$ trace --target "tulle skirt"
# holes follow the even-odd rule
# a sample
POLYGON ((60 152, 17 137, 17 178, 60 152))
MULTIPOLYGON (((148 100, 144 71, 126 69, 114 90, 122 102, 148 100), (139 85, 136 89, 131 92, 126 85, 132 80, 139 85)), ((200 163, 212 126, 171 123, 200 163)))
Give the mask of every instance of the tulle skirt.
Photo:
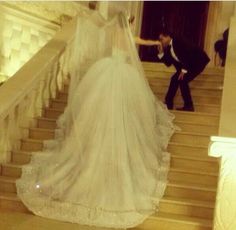
POLYGON ((166 188, 170 157, 166 150, 169 140, 175 129, 173 122, 173 117, 162 103, 156 99, 146 81, 135 68, 125 62, 112 57, 108 57, 96 62, 88 71, 81 81, 72 98, 70 108, 66 108, 67 114, 62 115, 58 122, 59 126, 66 123, 66 119, 70 119, 72 123, 69 132, 54 141, 46 143, 44 151, 34 153, 31 162, 23 167, 22 177, 16 181, 18 195, 29 209, 37 215, 58 220, 103 227, 122 228, 133 227, 141 223, 149 216, 157 211, 159 202, 163 195, 166 188))

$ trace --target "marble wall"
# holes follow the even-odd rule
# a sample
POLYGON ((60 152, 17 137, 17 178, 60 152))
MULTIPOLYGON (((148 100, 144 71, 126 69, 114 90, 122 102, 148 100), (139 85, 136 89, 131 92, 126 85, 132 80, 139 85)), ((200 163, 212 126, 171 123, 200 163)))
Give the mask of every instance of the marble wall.
MULTIPOLYGON (((10 77, 42 47, 51 38, 64 22, 69 20, 85 7, 87 8, 89 3, 87 2, 75 2, 71 1, 59 2, 50 2, 10 1, 8 2, 0 2, 0 9, 1 11, 0 20, 0 82, 10 77)), ((222 2, 210 2, 208 21, 206 32, 205 44, 205 48, 211 59, 211 65, 214 65, 214 42, 221 37, 223 32, 229 25, 231 17, 236 9, 236 2, 222 2)), ((139 35, 142 22, 142 16, 143 2, 139 1, 115 2, 110 2, 102 1, 98 3, 98 9, 104 16, 108 16, 108 10, 112 8, 111 4, 122 9, 126 9, 129 14, 135 16, 135 20, 132 29, 134 35, 139 35)))
POLYGON ((25 12, 52 22, 57 22, 55 23, 61 24, 63 15, 72 17, 76 15, 78 11, 80 11, 83 7, 87 7, 88 3, 89 2, 78 2, 78 3, 74 1, 9 1, 6 5, 13 7, 19 10, 20 11, 25 12))
MULTIPOLYGON (((85 1, 80 2, 72 1, 57 2, 53 1, 9 1, 7 2, 0 2, 0 9, 1 13, 0 18, 0 82, 7 80, 10 77, 25 63, 43 46, 50 40, 61 25, 69 20, 85 8, 88 8, 89 2, 85 1)), ((142 2, 135 1, 119 2, 110 2, 102 1, 97 3, 97 9, 106 17, 109 13, 108 11, 112 9, 112 4, 122 9, 126 9, 129 14, 135 16, 135 21, 132 28, 134 34, 138 35, 140 31, 142 15, 142 2)))
POLYGON ((215 57, 214 44, 217 40, 222 38, 222 35, 225 30, 229 27, 231 18, 233 16, 235 8, 236 8, 236 2, 230 1, 211 1, 209 4, 209 9, 207 25, 205 39, 205 49, 211 59, 210 65, 213 66, 215 57))
POLYGON ((15 74, 32 56, 52 38, 58 29, 60 29, 61 25, 69 20, 85 7, 87 3, 67 2, 21 2, 0 2, 0 12, 1 10, 0 19, 0 82, 4 81, 15 74))

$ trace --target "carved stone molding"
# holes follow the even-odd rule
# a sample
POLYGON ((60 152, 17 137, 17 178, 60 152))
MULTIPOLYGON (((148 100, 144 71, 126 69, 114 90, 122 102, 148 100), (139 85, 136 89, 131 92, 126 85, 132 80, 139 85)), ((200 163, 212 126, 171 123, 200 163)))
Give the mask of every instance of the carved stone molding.
POLYGON ((211 142, 209 146, 209 155, 215 157, 221 157, 221 164, 218 184, 216 204, 215 210, 214 225, 214 230, 231 230, 236 229, 236 198, 235 194, 236 190, 236 138, 211 137, 211 142))
POLYGON ((55 23, 60 24, 62 23, 61 19, 67 17, 72 17, 74 16, 85 7, 84 4, 79 4, 73 1, 52 2, 48 1, 49 2, 43 1, 44 2, 36 1, 38 2, 32 1, 12 1, 5 3, 1 3, 1 5, 3 5, 14 8, 18 10, 32 15, 55 23))

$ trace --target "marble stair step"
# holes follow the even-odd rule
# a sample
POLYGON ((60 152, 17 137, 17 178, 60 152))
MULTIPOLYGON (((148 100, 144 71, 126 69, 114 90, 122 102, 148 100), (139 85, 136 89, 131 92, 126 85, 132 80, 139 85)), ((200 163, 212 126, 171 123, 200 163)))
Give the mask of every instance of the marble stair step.
MULTIPOLYGON (((220 105, 221 101, 221 96, 207 96, 199 94, 197 95, 193 95, 193 101, 196 103, 201 104, 205 104, 220 105)), ((59 92, 57 96, 57 99, 67 101, 68 97, 68 93, 66 92, 59 92)), ((159 92, 154 91, 154 93, 160 100, 164 101, 165 96, 166 92, 159 92)), ((183 101, 181 95, 176 95, 175 100, 175 102, 180 103, 183 101)))
MULTIPOLYGON (((210 96, 211 97, 221 97, 222 95, 222 89, 220 88, 209 87, 199 86, 191 86, 191 82, 190 84, 190 88, 192 96, 200 96, 205 95, 206 97, 210 96)), ((163 84, 156 82, 150 82, 149 84, 151 88, 154 93, 166 93, 169 86, 167 84, 163 84)), ((180 90, 178 90, 176 95, 181 95, 180 90)), ((66 92, 65 90, 64 92, 66 92)))
POLYGON ((218 133, 218 125, 212 125, 211 123, 207 124, 198 124, 194 122, 190 121, 178 120, 173 122, 182 130, 180 131, 186 132, 190 132, 202 134, 213 135, 217 135, 218 133))
POLYGON ((182 156, 190 156, 202 158, 207 158, 208 156, 208 148, 207 146, 195 145, 184 144, 175 142, 171 141, 173 142, 169 142, 167 149, 167 151, 171 153, 172 154, 182 156))
POLYGON ((30 139, 41 140, 47 140, 54 139, 55 137, 55 130, 48 129, 38 128, 30 128, 29 131, 29 137, 30 139))
MULTIPOLYGON (((195 78, 197 79, 194 80, 190 83, 191 87, 196 87, 200 88, 201 87, 206 88, 210 88, 222 90, 223 86, 223 82, 221 81, 198 78, 200 79, 195 78)), ((170 82, 170 78, 169 77, 165 78, 157 76, 147 76, 147 79, 150 85, 151 83, 152 85, 157 84, 162 85, 166 87, 166 90, 168 87, 170 82)))
POLYGON ((44 129, 51 129, 53 130, 57 128, 56 119, 50 118, 52 119, 43 117, 38 117, 36 118, 37 122, 37 126, 36 127, 44 129))
POLYGON ((206 134, 203 134, 194 132, 190 132, 176 131, 172 137, 171 140, 171 142, 173 142, 190 145, 196 145, 205 146, 207 147, 210 141, 210 136, 206 134))
POLYGON ((180 215, 169 213, 158 212, 157 214, 150 217, 140 225, 137 227, 131 229, 134 230, 183 230, 212 230, 212 221, 203 218, 191 217, 183 215, 180 215))
POLYGON ((198 217, 206 219, 211 219, 213 218, 214 206, 214 202, 209 201, 205 201, 193 200, 184 198, 168 197, 163 197, 161 200, 159 209, 161 213, 162 212, 169 213, 183 215, 193 217, 198 217))
POLYGON ((31 213, 25 206, 22 202, 17 196, 15 193, 1 192, 0 193, 0 209, 4 211, 12 211, 16 212, 31 213))
POLYGON ((168 176, 169 181, 173 181, 177 183, 195 183, 201 185, 206 185, 217 186, 218 178, 218 173, 213 173, 205 171, 204 171, 201 169, 195 170, 191 169, 187 169, 175 168, 171 167, 168 176))
POLYGON ((21 142, 21 150, 24 151, 41 151, 43 149, 44 143, 43 145, 43 140, 40 140, 28 138, 26 139, 22 139, 21 142))
MULTIPOLYGON (((181 199, 186 198, 191 200, 206 201, 215 201, 215 197, 216 191, 215 187, 207 185, 203 186, 204 185, 185 183, 179 183, 170 181, 167 186, 165 193, 165 197, 172 197, 177 199, 181 199)), ((16 187, 15 182, 19 177, 4 176, 0 176, 0 192, 16 193, 16 187)))
POLYGON ((59 109, 63 109, 64 110, 67 105, 66 101, 57 99, 53 99, 52 101, 51 99, 50 106, 52 108, 59 109))
POLYGON ((175 121, 184 121, 188 122, 190 121, 193 123, 198 124, 205 125, 209 124, 217 126, 219 125, 219 115, 206 113, 195 112, 191 112, 179 111, 173 110, 171 111, 175 116, 175 121))
POLYGON ((198 182, 194 183, 178 182, 172 181, 170 180, 165 191, 165 196, 181 198, 185 198, 192 199, 207 201, 214 201, 215 203, 216 197, 216 187, 215 185, 209 186, 211 185, 200 185, 198 182))
POLYGON ((185 155, 186 156, 181 156, 173 154, 171 154, 171 167, 174 168, 189 170, 194 170, 202 172, 211 173, 218 173, 219 169, 219 163, 217 159, 209 157, 196 157, 185 155))
MULTIPOLYGON (((218 106, 221 104, 221 96, 214 96, 196 95, 197 96, 192 95, 192 99, 194 103, 201 104, 219 105, 218 106)), ((165 93, 159 92, 155 92, 154 90, 154 93, 160 101, 165 101, 166 91, 165 93)), ((182 96, 178 94, 179 95, 176 95, 174 99, 174 103, 177 104, 183 103, 183 101, 182 96)))
MULTIPOLYGON (((188 122, 189 121, 190 121, 195 124, 205 125, 209 124, 217 126, 219 123, 219 115, 207 113, 193 112, 189 112, 172 110, 171 112, 175 115, 175 121, 182 121, 184 120, 188 122)), ((63 110, 61 109, 45 108, 43 117, 45 118, 56 119, 63 113, 63 110)))

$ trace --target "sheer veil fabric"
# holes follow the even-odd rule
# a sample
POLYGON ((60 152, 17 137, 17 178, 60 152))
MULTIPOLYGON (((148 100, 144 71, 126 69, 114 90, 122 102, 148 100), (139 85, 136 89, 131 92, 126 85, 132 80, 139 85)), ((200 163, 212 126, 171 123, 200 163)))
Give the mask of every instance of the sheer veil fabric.
POLYGON ((44 151, 32 153, 31 163, 23 166, 22 177, 16 181, 18 195, 29 209, 37 215, 58 220, 101 227, 122 228, 127 228, 136 226, 158 210, 159 202, 163 195, 166 187, 170 156, 166 149, 170 138, 176 129, 173 123, 174 117, 168 111, 161 101, 154 96, 145 77, 125 14, 121 13, 117 14, 110 20, 104 20, 95 12, 91 13, 86 12, 78 16, 77 25, 71 56, 70 67, 71 84, 70 84, 68 104, 64 113, 57 122, 56 140, 44 141, 44 151))

